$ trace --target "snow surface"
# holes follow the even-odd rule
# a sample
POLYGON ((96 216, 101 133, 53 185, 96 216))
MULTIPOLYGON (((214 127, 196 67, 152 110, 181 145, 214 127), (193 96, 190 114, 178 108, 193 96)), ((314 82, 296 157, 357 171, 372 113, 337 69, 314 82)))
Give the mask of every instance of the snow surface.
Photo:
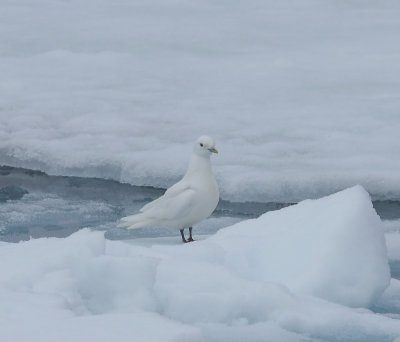
POLYGON ((291 201, 317 197, 360 182, 370 193, 383 198, 400 198, 400 150, 398 109, 400 105, 400 47, 398 40, 400 29, 400 3, 396 1, 326 1, 258 0, 252 1, 104 0, 88 1, 20 0, 2 2, 0 40, 0 163, 39 168, 51 173, 109 177, 139 185, 169 186, 183 174, 191 151, 191 144, 201 133, 216 137, 220 154, 214 161, 223 197, 236 200, 291 201))
POLYGON ((248 221, 241 222, 228 229, 218 232, 214 239, 224 239, 220 244, 225 249, 229 267, 236 270, 244 276, 261 281, 274 281, 284 284, 293 290, 351 306, 368 306, 379 297, 388 284, 390 278, 384 234, 380 219, 373 208, 369 195, 360 185, 318 200, 307 200, 296 205, 277 211, 268 212, 256 220, 257 224, 249 226, 248 221), (254 249, 254 241, 261 240, 263 244, 263 249, 254 249), (246 231, 246 237, 241 233, 246 231))
POLYGON ((106 240, 101 232, 84 229, 64 239, 46 238, 32 240, 15 244, 0 242, 0 339, 6 341, 111 341, 265 341, 267 336, 269 341, 391 341, 400 336, 400 323, 388 315, 376 314, 368 309, 370 304, 400 303, 399 281, 390 280, 382 227, 365 190, 358 186, 317 201, 308 201, 274 212, 269 212, 257 219, 245 221, 224 229, 212 237, 186 245, 180 244, 178 238, 173 244, 171 238, 157 239, 151 244, 137 240, 126 242, 106 240))

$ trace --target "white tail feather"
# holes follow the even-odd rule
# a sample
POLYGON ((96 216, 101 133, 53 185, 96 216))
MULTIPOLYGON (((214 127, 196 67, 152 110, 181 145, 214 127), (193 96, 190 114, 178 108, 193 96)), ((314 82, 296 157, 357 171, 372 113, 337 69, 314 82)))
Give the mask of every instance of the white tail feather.
POLYGON ((142 214, 133 215, 122 218, 120 224, 119 222, 118 227, 122 227, 130 229, 135 229, 147 226, 153 223, 154 219, 146 217, 146 215, 141 213, 142 214))

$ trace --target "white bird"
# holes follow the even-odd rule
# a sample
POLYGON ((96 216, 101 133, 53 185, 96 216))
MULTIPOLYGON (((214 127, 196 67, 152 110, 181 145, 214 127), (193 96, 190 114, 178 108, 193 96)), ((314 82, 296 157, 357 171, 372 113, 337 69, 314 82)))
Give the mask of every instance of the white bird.
POLYGON ((215 147, 215 141, 210 137, 206 136, 202 136, 194 143, 193 153, 187 171, 181 180, 165 191, 164 195, 142 207, 139 214, 129 216, 122 218, 119 227, 125 227, 129 229, 134 229, 154 225, 162 226, 168 228, 176 228, 180 230, 183 243, 194 241, 192 235, 192 226, 209 217, 215 209, 219 201, 219 189, 211 168, 210 157, 212 153, 218 153, 215 147), (189 239, 185 240, 184 229, 189 227, 189 239))

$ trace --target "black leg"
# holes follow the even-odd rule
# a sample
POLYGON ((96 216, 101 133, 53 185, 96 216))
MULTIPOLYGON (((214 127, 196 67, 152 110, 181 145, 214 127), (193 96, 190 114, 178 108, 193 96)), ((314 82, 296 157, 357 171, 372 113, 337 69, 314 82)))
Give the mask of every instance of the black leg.
POLYGON ((188 242, 190 242, 195 241, 192 236, 192 227, 189 227, 189 237, 188 242))
POLYGON ((181 237, 182 237, 182 241, 183 243, 187 243, 188 242, 185 238, 184 233, 184 229, 180 229, 181 237))

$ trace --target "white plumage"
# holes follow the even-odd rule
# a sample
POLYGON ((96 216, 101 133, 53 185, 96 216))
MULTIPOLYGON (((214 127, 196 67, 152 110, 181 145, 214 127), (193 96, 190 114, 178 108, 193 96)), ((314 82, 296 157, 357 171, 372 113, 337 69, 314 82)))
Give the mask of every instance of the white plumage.
POLYGON ((211 168, 210 157, 212 153, 217 153, 213 139, 207 136, 201 136, 195 143, 192 156, 187 170, 182 180, 170 187, 163 196, 147 204, 141 209, 139 214, 128 216, 121 219, 120 227, 124 227, 132 229, 155 225, 170 228, 176 228, 180 230, 183 242, 193 241, 192 236, 192 226, 209 217, 216 207, 219 200, 219 189, 211 168), (183 231, 185 228, 189 228, 190 235, 189 240, 185 239, 183 231))

